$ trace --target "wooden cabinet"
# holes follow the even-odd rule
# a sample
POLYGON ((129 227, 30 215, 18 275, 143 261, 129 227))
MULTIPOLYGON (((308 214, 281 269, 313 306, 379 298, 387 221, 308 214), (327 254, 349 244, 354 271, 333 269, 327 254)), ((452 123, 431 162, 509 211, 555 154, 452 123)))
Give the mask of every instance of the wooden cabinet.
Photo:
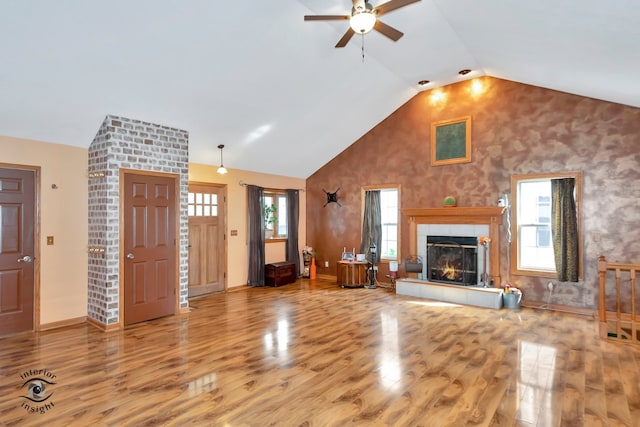
POLYGON ((347 287, 363 287, 367 282, 367 266, 370 265, 366 262, 352 261, 338 261, 338 273, 337 277, 338 285, 344 288, 347 287))

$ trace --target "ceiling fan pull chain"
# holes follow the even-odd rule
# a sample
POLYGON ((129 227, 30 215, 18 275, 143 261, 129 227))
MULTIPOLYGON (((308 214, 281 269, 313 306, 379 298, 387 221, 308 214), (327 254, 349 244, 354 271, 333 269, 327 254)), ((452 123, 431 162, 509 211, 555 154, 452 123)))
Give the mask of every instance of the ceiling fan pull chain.
POLYGON ((364 33, 361 33, 362 41, 362 45, 361 49, 362 53, 362 62, 364 63, 365 54, 364 53, 364 33))

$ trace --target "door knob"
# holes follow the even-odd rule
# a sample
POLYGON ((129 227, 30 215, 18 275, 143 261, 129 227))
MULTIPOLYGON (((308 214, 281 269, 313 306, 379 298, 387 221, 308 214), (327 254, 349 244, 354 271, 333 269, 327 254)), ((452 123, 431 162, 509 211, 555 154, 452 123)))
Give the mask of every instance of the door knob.
POLYGON ((21 258, 18 259, 17 262, 23 262, 27 263, 32 262, 33 259, 28 255, 26 255, 21 258))
POLYGON ((134 259, 135 257, 133 253, 128 253, 126 256, 127 259, 134 259))

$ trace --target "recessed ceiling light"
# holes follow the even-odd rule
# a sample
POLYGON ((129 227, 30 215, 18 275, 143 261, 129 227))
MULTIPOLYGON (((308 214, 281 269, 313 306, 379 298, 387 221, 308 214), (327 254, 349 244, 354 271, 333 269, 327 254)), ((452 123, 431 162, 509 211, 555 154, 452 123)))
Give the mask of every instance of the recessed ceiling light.
POLYGON ((423 86, 428 84, 431 82, 428 80, 422 80, 418 82, 418 85, 423 86))
POLYGON ((463 69, 458 72, 459 75, 463 76, 471 72, 471 70, 469 69, 463 69))

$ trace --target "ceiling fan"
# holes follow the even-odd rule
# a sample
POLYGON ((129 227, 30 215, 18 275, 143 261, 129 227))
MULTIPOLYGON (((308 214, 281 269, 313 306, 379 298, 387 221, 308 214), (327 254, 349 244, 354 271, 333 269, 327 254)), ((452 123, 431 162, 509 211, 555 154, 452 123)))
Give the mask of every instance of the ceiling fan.
POLYGON ((350 27, 347 31, 334 47, 340 48, 345 46, 355 33, 365 34, 374 29, 394 41, 396 41, 402 37, 403 33, 396 29, 378 20, 378 17, 397 9, 412 4, 421 0, 391 0, 376 7, 372 7, 368 0, 352 0, 353 5, 351 15, 305 15, 303 20, 307 21, 330 20, 350 20, 350 27))

